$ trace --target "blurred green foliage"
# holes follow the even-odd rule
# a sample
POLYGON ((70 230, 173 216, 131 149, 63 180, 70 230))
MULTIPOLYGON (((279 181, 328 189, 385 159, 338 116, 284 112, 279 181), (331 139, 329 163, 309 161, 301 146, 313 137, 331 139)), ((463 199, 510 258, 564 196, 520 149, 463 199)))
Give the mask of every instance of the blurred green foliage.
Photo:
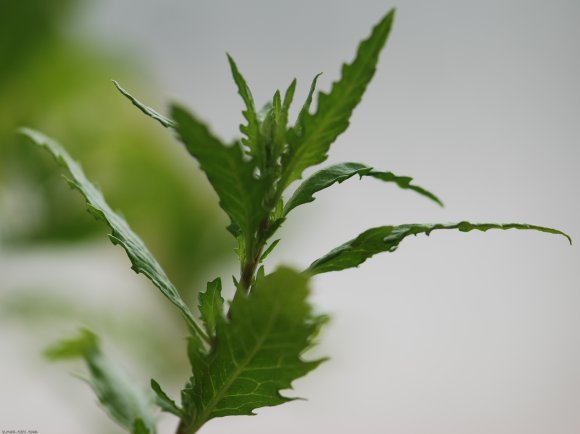
POLYGON ((23 0, 3 3, 0 20, 0 241, 5 245, 29 245, 48 242, 69 242, 87 239, 105 230, 87 215, 83 202, 66 188, 54 164, 14 134, 18 126, 30 126, 46 131, 66 144, 74 158, 83 162, 84 169, 97 181, 112 205, 121 212, 150 247, 181 291, 193 291, 192 282, 198 282, 199 273, 216 263, 230 247, 226 236, 215 238, 223 232, 216 229, 227 224, 214 202, 204 180, 199 175, 194 162, 184 158, 172 138, 138 115, 114 89, 110 79, 119 78, 154 99, 150 84, 141 71, 137 75, 128 62, 69 31, 69 23, 79 2, 75 0, 23 0))

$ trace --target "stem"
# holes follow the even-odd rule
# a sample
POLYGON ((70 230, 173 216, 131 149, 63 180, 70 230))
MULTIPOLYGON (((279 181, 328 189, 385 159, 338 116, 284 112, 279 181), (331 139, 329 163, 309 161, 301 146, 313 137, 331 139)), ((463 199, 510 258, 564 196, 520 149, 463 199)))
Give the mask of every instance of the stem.
POLYGON ((248 243, 251 247, 241 267, 240 278, 240 284, 242 289, 246 294, 249 293, 250 288, 259 264, 260 258, 266 243, 265 235, 268 228, 268 218, 266 218, 260 222, 256 235, 255 243, 248 243))
MULTIPOLYGON (((250 291, 251 286, 256 274, 260 260, 262 254, 267 241, 266 235, 269 228, 268 216, 259 223, 255 237, 247 240, 247 245, 248 251, 241 266, 240 273, 239 287, 235 290, 234 300, 242 295, 247 295, 250 291)), ((195 422, 191 425, 183 419, 181 419, 175 434, 194 434, 205 424, 206 420, 196 418, 195 422)), ((275 199, 274 203, 277 203, 282 193, 282 189, 278 188, 274 195, 275 199)))
POLYGON ((176 434, 189 434, 187 428, 186 424, 182 418, 177 428, 176 434))

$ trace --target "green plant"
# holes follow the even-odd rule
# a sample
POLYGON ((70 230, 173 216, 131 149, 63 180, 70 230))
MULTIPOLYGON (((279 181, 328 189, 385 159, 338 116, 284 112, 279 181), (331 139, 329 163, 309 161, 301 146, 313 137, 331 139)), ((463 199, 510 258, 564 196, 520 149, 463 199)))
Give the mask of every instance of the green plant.
MULTIPOLYGON (((125 249, 136 272, 146 275, 178 309, 186 322, 189 331, 187 351, 193 372, 182 391, 180 406, 168 396, 155 380, 151 380, 156 405, 179 418, 178 434, 196 433, 211 418, 233 415, 250 415, 256 408, 281 404, 292 399, 279 394, 281 390, 288 389, 293 381, 317 367, 324 359, 305 361, 302 354, 311 347, 327 318, 314 313, 308 301, 308 281, 313 275, 355 267, 377 253, 394 251, 406 237, 442 229, 456 229, 462 232, 513 229, 533 230, 568 236, 559 230, 525 224, 477 224, 466 222, 451 224, 413 224, 372 228, 329 252, 301 272, 284 267, 267 274, 263 262, 280 241, 273 237, 294 208, 313 201, 315 193, 355 176, 375 178, 415 192, 439 204, 440 200, 430 192, 412 183, 412 179, 357 163, 337 164, 318 171, 301 183, 290 198, 284 200, 284 193, 293 182, 301 179, 304 171, 325 161, 331 144, 348 126, 351 113, 360 101, 369 82, 374 74, 379 55, 388 37, 394 17, 392 10, 373 29, 370 37, 361 43, 353 62, 343 66, 341 79, 334 83, 329 93, 319 92, 317 110, 311 111, 311 106, 318 76, 314 78, 307 98, 293 126, 288 126, 288 113, 296 86, 295 79, 283 95, 278 90, 263 110, 257 112, 250 90, 232 58, 228 58, 235 82, 245 104, 242 140, 227 145, 213 135, 205 125, 182 107, 173 104, 169 118, 141 103, 115 82, 119 90, 137 107, 164 127, 173 129, 190 154, 197 160, 219 198, 221 206, 230 219, 229 231, 236 239, 240 270, 238 278, 234 278, 235 294, 228 308, 221 294, 223 284, 219 278, 208 283, 206 291, 199 295, 199 319, 190 309, 152 255, 123 219, 113 212, 100 193, 86 178, 81 169, 57 142, 28 128, 23 132, 40 146, 45 147, 70 174, 69 183, 85 197, 90 212, 112 228, 111 241, 125 249)), ((94 334, 84 329, 78 338, 61 342, 50 349, 48 355, 54 358, 83 357, 89 368, 92 387, 111 416, 132 433, 155 433, 153 405, 145 394, 135 389, 104 355, 94 334)))

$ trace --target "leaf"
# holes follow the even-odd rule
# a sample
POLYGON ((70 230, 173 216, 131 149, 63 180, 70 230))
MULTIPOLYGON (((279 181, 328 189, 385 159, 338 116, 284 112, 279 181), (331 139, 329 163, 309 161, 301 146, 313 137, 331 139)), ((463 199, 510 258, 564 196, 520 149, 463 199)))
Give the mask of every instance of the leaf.
POLYGON ((221 294, 222 288, 221 279, 218 278, 208 283, 206 291, 199 294, 199 307, 202 318, 209 336, 214 336, 217 322, 223 316, 224 308, 224 300, 221 294))
POLYGON ((184 414, 183 415, 183 410, 179 408, 175 402, 164 392, 159 384, 153 379, 151 379, 151 387, 156 395, 156 402, 163 411, 173 414, 181 418, 184 414))
POLYGON ((327 188, 336 183, 341 183, 350 178, 356 175, 373 177, 381 180, 385 182, 393 182, 403 189, 409 189, 417 192, 441 205, 443 204, 435 195, 420 187, 411 184, 412 177, 397 176, 391 172, 383 172, 374 170, 372 167, 359 163, 348 162, 336 164, 321 170, 312 175, 301 184, 286 204, 284 211, 284 217, 293 209, 298 206, 315 200, 313 195, 319 191, 327 188))
POLYGON ((245 80, 241 74, 235 62, 231 56, 227 54, 228 60, 234 80, 237 86, 239 94, 242 98, 245 104, 246 109, 242 113, 247 122, 246 125, 240 125, 240 131, 246 135, 246 139, 242 139, 243 144, 250 148, 251 153, 260 159, 261 155, 261 151, 259 148, 260 139, 259 132, 259 124, 252 94, 245 80))
POLYGON ((265 214, 262 202, 264 187, 253 175, 254 168, 252 164, 244 159, 242 150, 238 143, 228 147, 211 134, 208 128, 184 109, 174 105, 171 110, 173 119, 178 123, 175 128, 181 141, 193 157, 197 159, 220 200, 220 205, 237 227, 248 237, 253 236, 255 229, 265 214))
POLYGON ((215 348, 208 353, 200 352, 197 345, 191 345, 189 352, 195 383, 189 393, 189 400, 193 403, 195 418, 190 432, 196 432, 204 423, 212 418, 231 415, 252 415, 255 408, 278 405, 294 399, 280 395, 280 391, 290 388, 292 382, 317 367, 324 360, 304 361, 301 355, 310 345, 320 326, 323 318, 314 316, 306 299, 308 295, 307 276, 286 268, 281 268, 271 274, 257 280, 255 287, 248 296, 241 295, 234 298, 227 319, 223 315, 217 323, 215 348))
POLYGON ((298 116, 296 124, 294 130, 295 133, 300 134, 302 133, 304 121, 309 114, 310 107, 312 102, 314 91, 316 90, 317 82, 322 73, 318 73, 314 78, 311 84, 309 92, 304 104, 298 116))
POLYGON ((158 121, 162 125, 167 128, 174 127, 174 122, 170 119, 162 115, 150 107, 146 106, 133 96, 127 91, 116 81, 112 80, 113 83, 116 87, 124 96, 130 100, 132 104, 145 114, 150 117, 158 121))
POLYGON ((132 433, 155 433, 155 423, 152 417, 152 403, 142 391, 135 387, 134 382, 122 371, 102 352, 98 338, 94 333, 86 329, 82 329, 76 338, 60 341, 45 351, 45 356, 51 360, 83 358, 89 370, 89 377, 87 381, 97 396, 104 410, 118 423, 132 433))
POLYGON ((508 224, 496 224, 490 223, 476 224, 463 221, 455 224, 409 224, 398 226, 384 226, 370 229, 362 233, 357 237, 334 249, 321 258, 311 264, 307 271, 312 274, 317 274, 356 267, 377 253, 386 252, 393 252, 406 237, 423 233, 429 235, 433 230, 448 229, 456 229, 462 232, 468 232, 473 230, 484 231, 492 229, 506 230, 510 229, 531 230, 561 235, 567 238, 571 244, 571 238, 566 234, 558 230, 534 225, 512 223, 508 224))
POLYGON ((177 290, 166 275, 160 265, 148 250, 143 242, 130 228, 126 221, 109 207, 102 194, 87 178, 79 164, 74 161, 59 143, 39 132, 24 127, 20 132, 28 137, 37 145, 46 149, 62 167, 66 169, 71 177, 66 179, 71 187, 79 191, 84 197, 87 203, 88 210, 96 219, 104 221, 111 228, 112 232, 109 237, 113 244, 122 246, 126 252, 131 262, 133 270, 146 276, 163 294, 166 298, 180 310, 193 334, 204 337, 204 333, 197 324, 191 312, 182 299, 177 290))
POLYGON ((288 123, 289 110, 294 97, 297 82, 295 78, 286 90, 277 119, 276 126, 275 142, 277 149, 275 153, 276 158, 280 155, 283 150, 283 147, 286 143, 286 138, 288 123))
POLYGON ((140 418, 136 419, 133 425, 131 432, 131 434, 153 434, 147 427, 144 422, 140 419, 138 419, 140 418))
POLYGON ((260 262, 264 261, 270 254, 273 251, 280 241, 280 239, 273 240, 270 244, 261 255, 260 262))
POLYGON ((339 135, 347 129, 352 112, 359 103, 367 87, 375 72, 380 52, 384 46, 390 32, 394 16, 394 10, 391 10, 373 29, 369 38, 361 42, 358 48, 356 56, 352 63, 343 65, 341 79, 333 84, 330 93, 319 92, 317 111, 313 114, 305 112, 299 121, 299 127, 295 134, 289 134, 290 154, 282 181, 283 188, 295 180, 301 178, 303 170, 311 166, 316 165, 326 160, 329 148, 339 135))
POLYGON ((286 121, 285 125, 286 124, 288 119, 288 115, 289 109, 293 100, 296 88, 297 83, 297 79, 293 79, 293 80, 287 89, 285 93, 282 105, 282 113, 283 117, 286 121))

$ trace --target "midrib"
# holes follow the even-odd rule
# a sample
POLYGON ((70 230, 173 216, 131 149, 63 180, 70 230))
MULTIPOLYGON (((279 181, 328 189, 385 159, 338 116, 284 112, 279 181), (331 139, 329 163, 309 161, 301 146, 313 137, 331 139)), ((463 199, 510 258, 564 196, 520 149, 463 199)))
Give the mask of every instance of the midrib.
POLYGON ((256 354, 271 331, 276 317, 279 311, 280 305, 279 299, 277 296, 277 302, 268 321, 267 325, 264 329, 264 332, 256 342, 252 350, 242 362, 238 366, 231 375, 223 386, 219 390, 217 394, 210 400, 193 427, 192 433, 195 433, 207 420, 219 402, 224 396, 228 390, 241 373, 247 366, 256 354))

